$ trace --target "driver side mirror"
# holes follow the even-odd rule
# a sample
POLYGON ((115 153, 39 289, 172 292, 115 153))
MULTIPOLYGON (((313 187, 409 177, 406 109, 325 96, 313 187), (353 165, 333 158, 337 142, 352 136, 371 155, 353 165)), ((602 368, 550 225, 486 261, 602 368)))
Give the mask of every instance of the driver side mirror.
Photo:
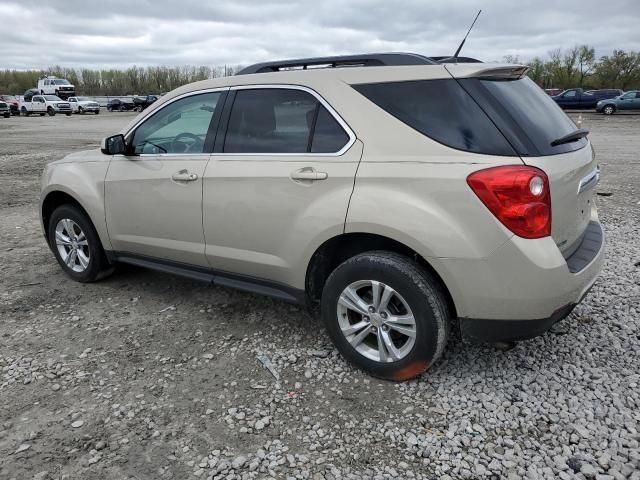
POLYGON ((119 134, 104 138, 101 143, 101 153, 108 155, 125 154, 127 149, 125 139, 123 134, 119 134))

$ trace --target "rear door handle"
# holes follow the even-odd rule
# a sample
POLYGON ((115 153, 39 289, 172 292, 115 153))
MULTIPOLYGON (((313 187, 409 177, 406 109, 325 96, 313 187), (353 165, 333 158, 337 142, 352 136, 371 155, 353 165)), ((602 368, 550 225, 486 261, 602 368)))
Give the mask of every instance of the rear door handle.
POLYGON ((198 175, 194 173, 191 173, 186 170, 180 170, 172 175, 172 180, 182 182, 189 182, 194 181, 198 179, 198 175))
POLYGON ((292 180, 313 181, 320 180, 324 180, 328 178, 328 174, 325 172, 317 172, 314 168, 310 167, 305 167, 301 169, 293 172, 292 172, 290 176, 292 180))

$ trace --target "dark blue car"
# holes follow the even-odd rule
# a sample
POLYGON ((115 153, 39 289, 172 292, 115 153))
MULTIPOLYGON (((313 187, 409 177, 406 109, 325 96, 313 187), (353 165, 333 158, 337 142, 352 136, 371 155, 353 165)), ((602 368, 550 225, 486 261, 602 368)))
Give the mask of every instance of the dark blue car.
POLYGON ((616 97, 624 93, 622 90, 616 89, 591 90, 585 91, 580 88, 564 90, 561 94, 552 97, 556 102, 560 106, 564 109, 591 109, 596 108, 596 106, 599 101, 616 97))

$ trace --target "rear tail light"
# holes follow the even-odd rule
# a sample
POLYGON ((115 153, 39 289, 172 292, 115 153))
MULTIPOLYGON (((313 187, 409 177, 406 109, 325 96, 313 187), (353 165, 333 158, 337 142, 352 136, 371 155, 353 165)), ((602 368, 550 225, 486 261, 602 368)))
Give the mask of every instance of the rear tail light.
POLYGON ((468 176, 467 182, 473 191, 496 218, 515 234, 524 238, 531 239, 549 236, 551 232, 551 203, 548 178, 542 170, 527 166, 500 166, 475 172, 468 176))

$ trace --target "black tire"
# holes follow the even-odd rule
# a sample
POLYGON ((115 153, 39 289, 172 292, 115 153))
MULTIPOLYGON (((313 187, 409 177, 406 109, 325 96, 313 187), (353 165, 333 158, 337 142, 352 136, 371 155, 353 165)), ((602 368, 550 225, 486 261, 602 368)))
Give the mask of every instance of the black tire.
POLYGON ((603 107, 603 111, 602 109, 604 115, 611 115, 616 112, 616 107, 613 105, 608 104, 603 107))
POLYGON ((85 112, 83 108, 82 107, 78 107, 78 113, 81 114, 85 114, 85 112))
POLYGON ((125 112, 126 111, 126 107, 122 105, 119 107, 119 111, 121 112, 125 112))
POLYGON ((350 258, 336 268, 327 279, 323 290, 321 304, 322 317, 330 337, 340 352, 347 360, 373 376, 387 380, 404 381, 418 376, 434 364, 442 354, 447 340, 450 321, 450 315, 447 298, 438 281, 427 271, 408 257, 394 252, 382 251, 371 251, 350 258), (415 320, 415 343, 409 352, 401 360, 385 363, 367 358, 356 350, 347 340, 340 328, 338 321, 338 300, 345 287, 360 280, 373 280, 381 282, 391 287, 403 297, 411 309, 415 320))
POLYGON ((76 281, 84 283, 91 282, 104 278, 113 272, 113 267, 109 264, 98 236, 91 221, 83 211, 75 205, 66 204, 56 208, 50 217, 47 229, 50 247, 53 252, 58 262, 67 275, 76 281), (67 266, 61 256, 56 244, 56 226, 61 219, 69 219, 76 223, 84 233, 88 244, 89 258, 89 262, 87 268, 81 272, 76 272, 67 266))
POLYGON ((112 107, 110 106, 108 106, 106 107, 108 112, 112 112, 112 107))
POLYGON ((47 114, 50 116, 55 116, 56 112, 55 111, 52 107, 48 107, 47 110, 47 114))
POLYGON ((3 114, 4 118, 9 118, 11 117, 11 113, 10 112, 6 112, 3 114))
POLYGON ((22 116, 30 116, 30 112, 23 106, 20 112, 22 116))
POLYGON ((96 110, 95 113, 97 116, 100 112, 100 110, 96 110))
POLYGON ((72 112, 69 112, 64 115, 68 116, 71 116, 72 114, 72 112))
POLYGON ((38 114, 41 116, 45 116, 47 114, 43 112, 38 114))

